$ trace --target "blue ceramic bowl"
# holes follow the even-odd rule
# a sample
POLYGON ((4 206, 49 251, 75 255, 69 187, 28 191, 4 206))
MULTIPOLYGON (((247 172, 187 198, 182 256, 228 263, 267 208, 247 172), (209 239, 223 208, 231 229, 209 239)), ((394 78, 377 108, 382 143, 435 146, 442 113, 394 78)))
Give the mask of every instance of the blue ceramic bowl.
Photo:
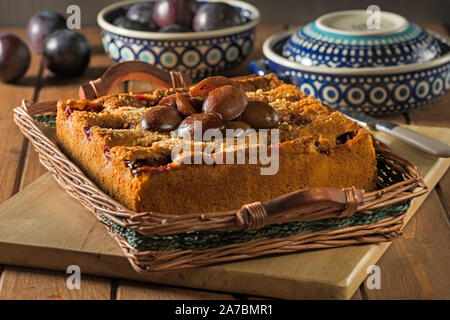
POLYGON ((333 68, 325 66, 306 66, 288 59, 282 56, 283 47, 294 31, 289 31, 269 37, 263 45, 263 52, 266 58, 262 61, 253 61, 250 65, 250 72, 261 74, 272 72, 294 84, 308 94, 315 96, 320 100, 333 107, 352 108, 370 114, 383 114, 403 111, 424 105, 442 96, 450 87, 450 48, 448 40, 438 36, 433 36, 439 44, 441 54, 433 60, 396 66, 355 68, 333 68))
MULTIPOLYGON (((241 25, 213 31, 203 32, 167 33, 140 31, 124 29, 116 26, 111 23, 118 15, 123 14, 123 7, 138 2, 134 1, 121 1, 108 6, 99 12, 97 21, 103 31, 103 45, 106 52, 115 62, 134 60, 139 60, 147 62, 167 70, 185 71, 194 79, 199 79, 228 70, 236 66, 246 58, 253 48, 255 29, 260 19, 259 11, 253 6, 242 1, 227 0, 223 1, 237 8, 241 14, 243 23, 241 25)), ((212 0, 200 1, 201 4, 212 0)))
POLYGON ((329 13, 320 17, 315 21, 298 30, 292 34, 283 46, 283 56, 291 60, 307 66, 320 66, 357 68, 401 65, 429 61, 440 55, 440 45, 433 36, 415 24, 396 14, 388 12, 380 12, 380 23, 379 28, 369 29, 367 25, 367 19, 372 14, 362 10, 352 10, 329 13))

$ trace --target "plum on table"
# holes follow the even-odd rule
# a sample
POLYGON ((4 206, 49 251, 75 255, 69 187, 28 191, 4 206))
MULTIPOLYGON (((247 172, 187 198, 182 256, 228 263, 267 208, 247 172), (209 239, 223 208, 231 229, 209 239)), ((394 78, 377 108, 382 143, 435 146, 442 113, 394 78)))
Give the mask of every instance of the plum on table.
POLYGON ((30 64, 30 52, 27 46, 21 39, 14 35, 10 33, 0 33, 0 80, 3 82, 14 82, 21 78, 26 72, 30 64))
POLYGON ((65 77, 78 76, 85 70, 89 63, 90 59, 90 47, 85 37, 79 33, 68 30, 58 30, 49 35, 45 43, 44 54, 48 69, 54 73, 57 76, 65 77))
POLYGON ((64 17, 60 14, 56 12, 52 11, 41 11, 32 16, 29 21, 27 28, 27 38, 30 49, 34 52, 38 53, 42 53, 44 49, 46 39, 52 32, 57 30, 66 28, 66 21, 64 17))

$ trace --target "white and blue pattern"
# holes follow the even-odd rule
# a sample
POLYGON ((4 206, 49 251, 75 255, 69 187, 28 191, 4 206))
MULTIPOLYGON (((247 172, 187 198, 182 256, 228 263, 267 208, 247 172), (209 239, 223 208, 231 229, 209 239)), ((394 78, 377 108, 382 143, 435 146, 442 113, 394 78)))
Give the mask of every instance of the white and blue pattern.
MULTIPOLYGON (((103 30, 103 46, 108 55, 116 62, 131 60, 139 60, 147 62, 167 70, 185 71, 194 79, 202 78, 228 70, 236 66, 246 58, 251 51, 254 42, 255 32, 254 28, 245 31, 218 37, 202 39, 172 40, 154 40, 142 39, 120 35, 109 31, 103 30)), ((253 19, 252 12, 237 7, 242 16, 244 24, 253 19)))
POLYGON ((208 50, 205 57, 206 57, 206 62, 209 66, 213 66, 218 64, 223 58, 223 51, 219 49, 214 47, 209 49, 208 50))
MULTIPOLYGON (((304 92, 317 98, 332 107, 348 107, 371 114, 382 114, 403 111, 418 107, 435 100, 443 95, 450 86, 444 84, 450 73, 450 64, 431 69, 429 73, 416 72, 403 74, 401 82, 398 76, 388 75, 383 77, 377 76, 346 76, 334 75, 330 78, 325 75, 306 73, 290 70, 286 70, 273 62, 267 61, 268 67, 273 71, 286 76, 304 92), (321 81, 317 80, 322 75, 321 81)), ((254 72, 260 71, 252 64, 250 70, 254 72)))
POLYGON ((331 33, 320 29, 313 22, 298 30, 286 41, 282 52, 285 57, 293 61, 307 65, 313 66, 346 67, 355 68, 366 67, 389 66, 414 63, 424 61, 429 61, 440 54, 440 48, 435 38, 417 25, 410 23, 407 29, 402 32, 391 35, 371 36, 354 36, 331 33))
POLYGON ((138 60, 139 60, 152 64, 154 64, 156 60, 154 53, 151 52, 151 51, 143 49, 138 54, 138 60))

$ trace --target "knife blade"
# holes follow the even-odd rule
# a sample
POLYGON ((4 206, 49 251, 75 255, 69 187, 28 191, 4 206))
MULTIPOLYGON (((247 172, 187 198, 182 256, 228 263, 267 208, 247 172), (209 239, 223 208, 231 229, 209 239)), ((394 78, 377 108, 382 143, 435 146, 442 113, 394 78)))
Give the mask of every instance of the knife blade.
POLYGON ((386 120, 379 120, 360 112, 345 108, 336 108, 334 109, 342 113, 352 120, 363 126, 369 127, 378 131, 382 131, 420 150, 437 157, 450 157, 450 147, 449 145, 400 125, 391 122, 386 120))

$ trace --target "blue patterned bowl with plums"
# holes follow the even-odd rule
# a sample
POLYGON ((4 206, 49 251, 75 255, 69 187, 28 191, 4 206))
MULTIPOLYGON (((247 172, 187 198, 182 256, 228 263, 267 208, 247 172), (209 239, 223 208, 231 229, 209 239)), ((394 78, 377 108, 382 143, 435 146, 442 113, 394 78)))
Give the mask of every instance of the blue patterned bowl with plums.
MULTIPOLYGON (((236 8, 240 12, 242 24, 217 30, 198 32, 159 32, 141 31, 121 28, 112 23, 117 17, 124 14, 124 10, 131 5, 140 1, 133 0, 117 2, 106 7, 97 14, 97 21, 102 30, 102 37, 104 49, 110 58, 116 62, 135 60, 144 61, 166 70, 183 71, 190 75, 192 79, 199 79, 229 70, 235 67, 245 59, 252 50, 255 36, 255 28, 260 20, 260 13, 254 6, 242 1, 226 0, 222 1, 236 8)), ((199 5, 214 1, 210 0, 199 1, 199 5)), ((155 2, 150 0, 145 2, 155 2)))
POLYGON ((374 115, 401 112, 424 105, 441 97, 450 87, 450 46, 447 38, 428 32, 392 13, 381 13, 381 29, 369 30, 362 27, 368 15, 365 11, 345 11, 328 14, 318 19, 319 27, 326 25, 326 37, 322 36, 321 40, 328 43, 323 47, 317 42, 302 43, 305 50, 294 53, 292 47, 293 39, 299 39, 299 30, 293 30, 274 35, 267 39, 263 46, 264 59, 250 62, 251 73, 263 74, 273 72, 285 80, 297 86, 309 95, 313 95, 323 102, 333 107, 348 108, 374 115))

